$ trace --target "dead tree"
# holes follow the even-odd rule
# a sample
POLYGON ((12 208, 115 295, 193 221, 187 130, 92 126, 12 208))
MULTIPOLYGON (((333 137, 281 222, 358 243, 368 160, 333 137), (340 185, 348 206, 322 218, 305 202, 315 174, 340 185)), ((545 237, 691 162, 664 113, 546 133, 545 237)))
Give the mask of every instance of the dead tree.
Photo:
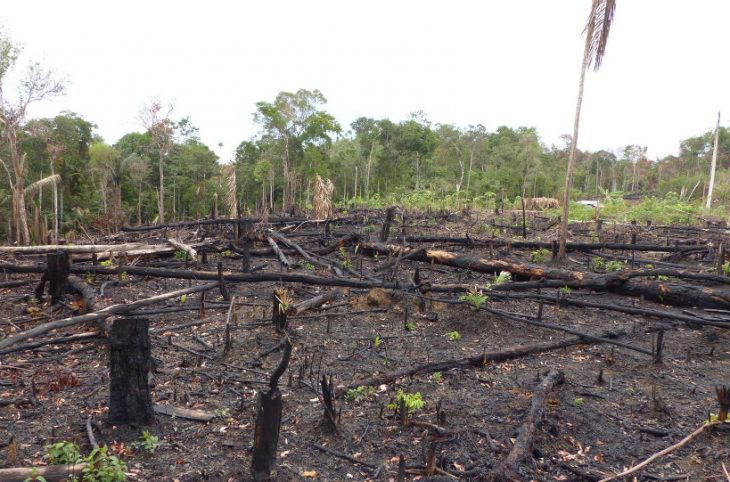
POLYGON ((151 345, 149 335, 149 321, 143 318, 135 319, 120 318, 113 323, 110 336, 110 353, 111 375, 109 413, 108 420, 110 424, 117 424, 148 425, 154 421, 154 414, 148 379, 151 366, 151 345))
POLYGON ((46 269, 35 292, 36 299, 40 302, 43 300, 43 294, 45 287, 45 283, 49 281, 49 287, 48 291, 51 298, 51 305, 55 305, 62 301, 67 289, 70 269, 69 257, 68 252, 57 251, 56 253, 51 253, 47 254, 47 262, 46 269))
POLYGON ((278 381, 288 367, 292 349, 291 343, 287 338, 281 362, 271 376, 268 390, 264 390, 259 393, 257 414, 254 438, 252 462, 252 475, 255 482, 272 480, 271 472, 275 465, 276 455, 281 422, 282 408, 282 400, 281 393, 278 387, 278 381))

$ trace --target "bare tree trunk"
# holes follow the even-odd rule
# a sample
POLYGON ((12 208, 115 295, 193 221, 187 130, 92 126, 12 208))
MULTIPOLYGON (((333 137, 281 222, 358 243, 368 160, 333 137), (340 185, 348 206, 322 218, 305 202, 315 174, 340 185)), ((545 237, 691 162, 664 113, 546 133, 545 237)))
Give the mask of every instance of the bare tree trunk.
POLYGON ((565 189, 563 197, 563 212, 561 224, 558 255, 556 260, 560 261, 564 258, 565 254, 566 243, 568 235, 568 225, 570 194, 572 186, 572 181, 573 173, 577 151, 577 145, 581 110, 586 72, 588 67, 591 37, 586 34, 586 38, 582 63, 578 89, 574 122, 573 133, 566 174, 565 189))
POLYGON ((467 184, 466 189, 468 193, 470 190, 470 180, 473 163, 474 154, 473 150, 470 150, 469 169, 468 167, 467 178, 467 184))
POLYGON ((158 206, 159 223, 162 224, 164 223, 164 172, 163 168, 164 152, 164 146, 160 145, 159 160, 159 176, 160 178, 159 183, 158 206))
POLYGON ((371 146, 370 151, 368 157, 367 169, 366 180, 366 197, 370 198, 369 197, 369 185, 371 169, 372 159, 374 148, 374 140, 371 144, 371 146))
POLYGON ((713 152, 711 166, 710 178, 707 199, 706 204, 706 208, 711 208, 713 191, 715 178, 715 173, 717 161, 717 157, 719 141, 720 116, 720 112, 718 112, 718 117, 716 130, 715 134, 713 152))
POLYGON ((284 142, 285 140, 284 148, 283 169, 284 181, 283 204, 282 208, 285 212, 290 208, 291 200, 291 175, 290 170, 289 147, 289 138, 287 134, 284 134, 284 142))

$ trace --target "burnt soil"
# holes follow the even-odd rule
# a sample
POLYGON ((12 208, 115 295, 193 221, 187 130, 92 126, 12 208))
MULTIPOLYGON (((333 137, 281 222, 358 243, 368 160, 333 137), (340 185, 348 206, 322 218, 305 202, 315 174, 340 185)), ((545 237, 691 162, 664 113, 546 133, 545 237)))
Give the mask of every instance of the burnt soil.
MULTIPOLYGON (((289 332, 294 347, 291 362, 280 383, 284 403, 275 480, 395 480, 401 454, 407 463, 406 480, 423 480, 424 454, 434 446, 438 466, 457 480, 477 480, 507 456, 529 407, 541 374, 552 368, 565 372, 565 382, 550 393, 531 459, 518 467, 522 480, 550 481, 595 480, 615 473, 682 439, 718 411, 714 385, 730 383, 730 337, 727 330, 602 310, 545 304, 542 320, 593 334, 624 329, 621 341, 651 351, 657 327, 665 328, 663 361, 657 364, 650 356, 605 344, 583 344, 508 361, 408 377, 345 397, 345 388, 361 378, 430 362, 462 358, 512 347, 572 337, 472 309, 469 305, 419 300, 398 291, 345 289, 337 300, 289 319, 289 332), (439 425, 448 430, 438 432, 424 424, 403 425, 391 407, 397 390, 421 394, 426 407, 412 414, 412 420, 439 425), (339 429, 334 432, 324 419, 319 384, 322 375, 333 376, 338 392, 339 429), (448 339, 449 332, 458 332, 460 340, 448 339)), ((197 308, 201 294, 148 307, 135 315, 150 318, 154 369, 152 376, 152 402, 203 410, 216 416, 208 423, 158 415, 149 430, 161 443, 152 454, 134 447, 144 427, 115 427, 105 424, 110 391, 107 338, 46 346, 0 355, 0 400, 19 399, 18 403, 0 404, 0 468, 43 465, 44 446, 63 440, 75 441, 84 453, 91 451, 84 424, 88 416, 97 423, 96 437, 128 464, 128 480, 228 481, 249 480, 257 397, 281 358, 281 350, 268 351, 282 340, 271 325, 272 295, 277 283, 227 284, 236 301, 232 314, 232 350, 223 356, 224 325, 229 312, 218 291, 208 292, 203 319, 197 308), (13 435, 18 456, 12 460, 7 444, 13 435), (188 310, 159 313, 167 308, 188 310)), ((730 431, 709 430, 690 444, 662 458, 637 474, 638 480, 724 480, 721 463, 730 461, 730 431)), ((490 220, 474 212, 451 214, 408 213, 408 234, 481 237, 519 235, 515 229, 500 233, 499 223, 511 224, 509 216, 490 220)), ((26 286, 0 290, 0 332, 7 336, 48 321, 49 306, 30 302, 39 275, 12 275, 12 279, 29 279, 26 286)), ((131 276, 125 284, 106 286, 96 308, 131 301, 196 284, 192 281, 131 276)), ((486 284, 493 276, 403 259, 395 275, 406 285, 418 266, 421 278, 436 283, 486 284)), ((352 211, 332 228, 335 238, 356 231, 374 239, 383 213, 352 211)), ((701 313, 698 307, 671 307, 615 294, 574 291, 563 296, 603 303, 701 313)), ((640 227, 639 242, 719 236, 725 232, 640 227)), ((337 264, 347 257, 355 270, 367 274, 387 260, 363 256, 351 248, 328 255, 337 264)), ((539 304, 525 299, 489 300, 489 306, 534 317, 539 304)), ((241 270, 236 253, 224 252, 208 256, 208 267, 198 263, 196 269, 214 269, 219 259, 227 270, 241 270)), ((289 283, 295 303, 326 292, 331 288, 289 283)), ((530 250, 495 249, 491 253, 495 258, 530 261, 530 250)), ((442 244, 441 249, 489 257, 489 247, 442 244)), ((263 271, 280 272, 282 268, 274 256, 258 256, 251 261, 263 271)), ((596 240, 592 222, 573 226, 573 240, 596 240)), ((555 240, 556 227, 541 229, 533 218, 530 239, 555 240)), ((691 269, 714 266, 713 260, 693 257, 671 261, 691 269)), ((569 253, 568 267, 584 271, 589 254, 569 253)), ((306 248, 320 247, 319 236, 297 237, 297 231, 287 234, 306 248)), ((630 226, 606 226, 612 239, 628 240, 630 226)), ((45 336, 53 337, 93 330, 93 326, 72 326, 45 336)), ((114 276, 100 275, 86 280, 96 291, 114 276)), ((69 307, 54 311, 53 320, 71 315, 69 307)), ((155 234, 125 235, 126 242, 146 238, 155 234)), ((457 301, 459 295, 439 293, 430 296, 457 301)), ((641 253, 642 259, 661 260, 662 254, 641 253)), ((182 265, 172 256, 162 259, 169 267, 182 265)), ((26 256, 15 261, 28 262, 42 257, 26 256)), ((400 234, 402 227, 397 221, 393 233, 400 234)), ((308 272, 304 263, 293 271, 308 272)), ((301 232, 320 229, 305 225, 301 232)), ((211 234, 230 235, 225 229, 211 234)))

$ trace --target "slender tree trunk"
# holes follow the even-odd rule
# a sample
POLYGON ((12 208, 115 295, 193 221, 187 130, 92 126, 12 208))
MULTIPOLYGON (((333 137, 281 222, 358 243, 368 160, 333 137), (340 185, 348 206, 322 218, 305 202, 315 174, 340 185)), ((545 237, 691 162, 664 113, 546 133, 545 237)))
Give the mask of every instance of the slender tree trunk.
POLYGON ((590 37, 586 36, 584 51, 578 89, 572 139, 566 174, 565 189, 563 197, 563 213, 561 221, 559 248, 557 259, 559 262, 564 258, 566 250, 566 243, 568 235, 568 227, 569 207, 573 173, 577 151, 577 144, 579 131, 580 117, 583 96, 585 77, 589 61, 590 37))
POLYGON ((706 204, 706 208, 711 208, 713 191, 715 178, 715 173, 716 169, 719 140, 720 116, 720 112, 718 112, 718 117, 716 130, 715 134, 713 152, 711 164, 711 168, 709 185, 707 199, 706 204))
POLYGON ((283 204, 283 210, 286 211, 289 209, 291 202, 291 176, 290 169, 289 146, 289 138, 287 134, 284 134, 284 142, 285 140, 284 148, 283 169, 284 181, 283 204))
MULTIPOLYGON (((54 182, 52 187, 53 191, 53 242, 57 245, 59 238, 59 223, 58 200, 58 191, 57 184, 54 182)), ((51 171, 51 175, 55 175, 55 159, 52 158, 50 163, 51 171)))
POLYGON ((369 185, 371 169, 372 159, 374 148, 374 140, 371 144, 371 146, 370 151, 368 157, 367 169, 366 180, 366 197, 370 198, 369 197, 369 185))
POLYGON ((138 199, 137 220, 137 226, 141 225, 142 221, 141 220, 141 205, 142 181, 140 181, 138 192, 138 199))
POLYGON ((159 218, 158 222, 161 224, 165 223, 164 216, 164 172, 163 168, 164 154, 164 146, 160 142, 159 163, 158 165, 159 169, 159 183, 158 206, 158 214, 159 218))
POLYGON ((27 218, 27 212, 24 197, 24 179, 23 175, 24 159, 18 151, 16 132, 14 126, 7 126, 6 124, 5 128, 10 150, 11 160, 14 172, 15 180, 15 195, 16 223, 16 241, 20 244, 26 245, 30 243, 30 236, 27 218))
POLYGON ((470 150, 469 169, 468 167, 467 178, 467 184, 466 188, 467 192, 470 192, 470 180, 473 163, 474 154, 473 150, 470 150))

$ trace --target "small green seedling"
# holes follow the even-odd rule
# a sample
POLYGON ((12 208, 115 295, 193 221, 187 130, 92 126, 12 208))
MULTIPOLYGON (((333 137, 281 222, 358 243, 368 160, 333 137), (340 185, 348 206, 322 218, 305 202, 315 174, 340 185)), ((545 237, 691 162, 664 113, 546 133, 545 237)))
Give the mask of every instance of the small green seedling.
POLYGON ((352 262, 349 255, 346 250, 347 249, 343 246, 341 247, 340 247, 338 252, 340 257, 342 260, 341 264, 344 269, 347 269, 352 267, 352 262))
POLYGON ((182 294, 180 297, 180 302, 185 304, 188 298, 187 294, 182 294))
POLYGON ((611 272, 622 271, 625 267, 624 263, 620 261, 613 260, 606 263, 606 268, 605 268, 607 272, 611 272))
POLYGON ((188 253, 186 251, 182 250, 176 250, 174 254, 174 257, 179 260, 184 261, 186 261, 188 257, 188 253))
POLYGON ((572 290, 570 287, 566 286, 562 287, 559 290, 561 294, 569 294, 573 291, 572 290))
POLYGON ((299 266, 303 269, 307 271, 313 271, 315 270, 315 266, 311 263, 304 260, 300 260, 299 262, 299 266))
POLYGON ((406 323, 405 322, 404 328, 405 326, 405 330, 409 332, 414 331, 416 328, 416 324, 410 321, 406 323))
POLYGON ((449 341, 458 341, 462 338, 461 337, 460 333, 457 331, 453 331, 446 333, 446 335, 445 335, 449 341))
POLYGON ((442 373, 440 372, 434 372, 431 377, 432 379, 435 383, 439 383, 442 381, 443 377, 442 373))
POLYGON ((47 482, 47 479, 40 475, 37 468, 33 467, 30 476, 24 479, 23 482, 47 482))
POLYGON ((591 259, 591 264, 594 270, 597 270, 602 271, 606 269, 606 264, 604 259, 599 257, 595 257, 591 259))
POLYGON ((584 405, 584 403, 585 403, 583 398, 575 398, 573 402, 575 406, 579 406, 577 407, 584 405))
POLYGON ((730 261, 725 261, 727 262, 724 262, 721 268, 724 276, 729 276, 730 274, 730 261))
POLYGON ((135 444, 136 447, 149 454, 155 453, 156 449, 160 447, 159 437, 152 435, 149 431, 145 429, 142 434, 139 442, 135 444))
POLYGON ((78 447, 75 443, 67 441, 64 441, 45 446, 44 460, 52 465, 72 464, 79 462, 82 458, 78 447))
POLYGON ((420 392, 412 393, 405 393, 402 389, 398 389, 396 396, 396 402, 388 405, 388 408, 393 410, 397 409, 400 405, 403 400, 409 414, 419 410, 423 409, 425 407, 425 403, 420 392))
POLYGON ((550 250, 543 248, 539 248, 541 249, 531 251, 531 261, 534 263, 545 263, 550 255, 551 254, 550 250))
POLYGON ((93 450, 85 460, 88 465, 82 470, 82 480, 90 482, 124 482, 126 479, 127 464, 117 457, 107 454, 108 449, 107 446, 102 446, 93 450))
POLYGON ((665 282, 669 280, 669 277, 665 275, 659 275, 657 278, 658 281, 662 281, 665 282))
POLYGON ((382 342, 381 336, 378 334, 377 334, 374 339, 373 345, 375 349, 377 349, 381 346, 382 342))
POLYGON ((480 290, 476 286, 466 294, 459 297, 459 301, 464 301, 470 304, 474 310, 479 310, 486 301, 488 297, 480 290))
POLYGON ((371 397, 375 395, 376 391, 375 387, 367 386, 359 386, 353 389, 348 389, 345 395, 345 398, 347 401, 357 403, 363 400, 371 397))
POLYGON ((111 260, 103 260, 105 261, 101 261, 100 264, 103 267, 112 267, 113 264, 111 260))

